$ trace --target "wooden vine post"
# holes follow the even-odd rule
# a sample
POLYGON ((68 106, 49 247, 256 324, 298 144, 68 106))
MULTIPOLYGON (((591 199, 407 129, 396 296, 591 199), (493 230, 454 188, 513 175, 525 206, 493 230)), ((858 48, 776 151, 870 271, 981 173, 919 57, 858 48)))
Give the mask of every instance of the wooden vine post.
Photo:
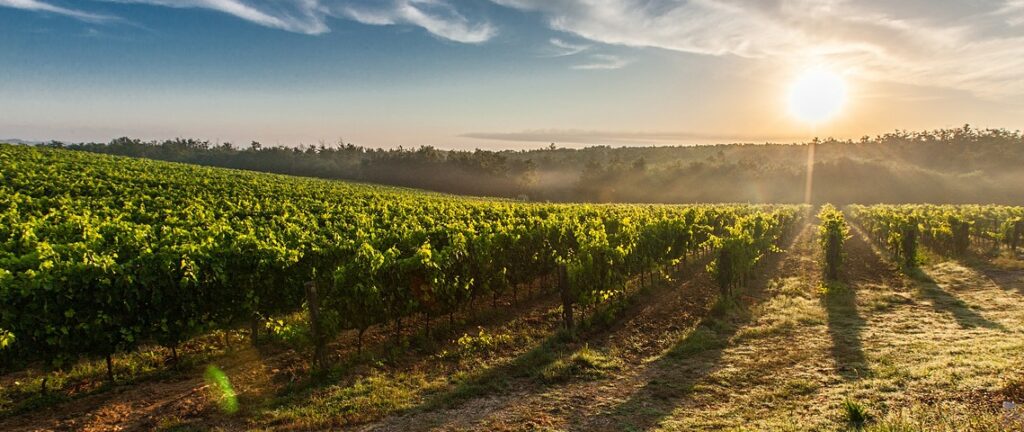
POLYGON ((572 330, 574 327, 574 322, 573 303, 572 292, 569 281, 567 267, 564 263, 559 265, 558 270, 558 280, 559 288, 561 293, 564 325, 567 330, 572 330))
POLYGON ((323 370, 327 365, 326 346, 326 341, 321 326, 319 310, 319 299, 316 281, 310 281, 305 284, 305 291, 308 308, 311 334, 314 346, 313 363, 314 369, 323 370))

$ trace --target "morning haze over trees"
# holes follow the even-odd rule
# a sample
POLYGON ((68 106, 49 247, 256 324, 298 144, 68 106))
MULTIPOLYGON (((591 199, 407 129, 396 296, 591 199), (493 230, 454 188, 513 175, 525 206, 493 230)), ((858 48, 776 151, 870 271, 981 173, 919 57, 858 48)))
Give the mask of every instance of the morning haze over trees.
MULTIPOLYGON (((552 147, 521 151, 447 151, 425 146, 414 149, 374 149, 348 144, 298 146, 263 146, 256 142, 243 146, 188 139, 149 142, 121 137, 106 144, 75 144, 65 146, 77 150, 265 172, 379 183, 452 193, 525 199, 533 201, 645 202, 668 203, 707 202, 801 203, 807 167, 807 144, 757 144, 672 147, 592 147, 573 149, 552 147)), ((854 141, 829 139, 817 141, 813 202, 842 204, 859 203, 977 203, 1024 204, 1024 135, 1018 132, 964 128, 919 132, 900 131, 854 141)))

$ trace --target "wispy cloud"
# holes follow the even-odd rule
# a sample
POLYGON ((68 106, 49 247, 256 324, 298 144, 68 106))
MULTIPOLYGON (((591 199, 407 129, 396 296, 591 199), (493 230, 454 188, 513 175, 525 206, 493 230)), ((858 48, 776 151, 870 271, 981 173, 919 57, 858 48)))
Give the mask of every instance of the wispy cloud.
POLYGON ((491 0, 495 4, 541 14, 551 28, 599 43, 635 47, 650 47, 706 55, 729 55, 788 64, 811 60, 825 60, 864 78, 963 90, 989 97, 1024 94, 1024 10, 1024 0, 910 0, 898 2, 882 0, 609 0, 598 2, 591 0, 491 0), (1003 25, 996 25, 992 17, 999 12, 1003 25))
POLYGON ((324 8, 320 5, 318 0, 292 0, 270 4, 263 7, 257 6, 256 2, 241 0, 103 0, 108 2, 146 4, 159 6, 181 8, 205 8, 228 14, 264 26, 294 32, 308 34, 321 34, 330 31, 325 22, 326 15, 324 8))
MULTIPOLYGON (((330 32, 329 19, 349 19, 370 25, 405 25, 418 27, 440 38, 463 43, 480 43, 489 40, 497 34, 497 28, 484 19, 470 20, 445 0, 211 0, 92 0, 112 3, 143 4, 163 7, 208 9, 224 13, 263 26, 298 33, 314 35, 330 32)), ((0 0, 0 5, 36 11, 63 14, 87 21, 97 22, 109 20, 114 18, 79 10, 61 7, 38 0, 0 0)))
POLYGON ((661 145, 707 143, 752 143, 775 142, 796 142, 807 138, 778 135, 759 135, 721 134, 686 131, 653 132, 637 131, 606 131, 563 129, 548 129, 544 130, 531 130, 516 132, 479 132, 463 134, 463 138, 516 142, 566 143, 573 144, 648 144, 661 145))
POLYGON ((451 5, 440 0, 395 0, 393 1, 355 2, 360 4, 347 4, 337 9, 340 14, 359 22, 371 25, 411 25, 421 27, 433 35, 449 40, 465 43, 479 43, 489 41, 497 32, 496 28, 488 22, 484 21, 473 23, 451 5))
POLYGON ((551 57, 562 57, 575 55, 587 50, 591 47, 591 45, 574 43, 568 42, 558 38, 551 38, 549 41, 551 54, 547 55, 551 57))
MULTIPOLYGON (((704 55, 745 57, 784 66, 811 61, 826 61, 860 78, 967 91, 983 97, 1002 98, 1024 96, 1024 0, 765 0, 489 0, 493 4, 534 13, 552 29, 568 35, 547 41, 552 57, 585 56, 590 60, 575 67, 579 69, 610 69, 628 65, 617 50, 613 56, 594 49, 600 44, 628 47, 649 47, 704 55)), ((415 26, 439 38, 464 43, 483 43, 496 37, 499 28, 459 0, 78 0, 74 9, 64 6, 71 1, 43 0, 0 0, 0 6, 64 15, 89 22, 105 22, 116 18, 88 11, 89 3, 104 1, 214 10, 263 26, 305 34, 328 33, 332 19, 354 20, 368 25, 415 26)))
POLYGON ((63 7, 37 0, 0 0, 0 7, 7 7, 46 13, 50 13, 62 15, 88 22, 98 23, 116 20, 116 18, 100 14, 90 13, 85 11, 63 7))
POLYGON ((617 55, 598 53, 591 53, 593 45, 589 44, 568 42, 559 38, 550 38, 548 48, 550 53, 544 56, 552 58, 577 56, 575 57, 585 58, 585 62, 572 65, 570 68, 577 70, 612 70, 622 68, 630 64, 632 60, 625 59, 617 55), (587 53, 585 56, 581 53, 587 53))
POLYGON ((997 13, 1005 17, 1008 24, 1016 26, 1020 25, 1024 25, 1024 0, 1008 0, 1004 6, 997 13))
POLYGON ((593 54, 588 57, 590 61, 586 63, 574 65, 571 69, 584 70, 612 70, 622 68, 630 64, 630 60, 624 59, 616 55, 602 54, 593 54))

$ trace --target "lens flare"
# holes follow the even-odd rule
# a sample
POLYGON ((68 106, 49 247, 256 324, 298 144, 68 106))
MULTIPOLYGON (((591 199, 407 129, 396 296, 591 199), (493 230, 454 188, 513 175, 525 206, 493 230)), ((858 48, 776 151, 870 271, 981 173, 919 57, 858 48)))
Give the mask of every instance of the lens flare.
POLYGON ((228 414, 232 414, 238 411, 238 403, 236 394, 226 374, 220 369, 212 365, 205 370, 205 379, 221 411, 228 414))

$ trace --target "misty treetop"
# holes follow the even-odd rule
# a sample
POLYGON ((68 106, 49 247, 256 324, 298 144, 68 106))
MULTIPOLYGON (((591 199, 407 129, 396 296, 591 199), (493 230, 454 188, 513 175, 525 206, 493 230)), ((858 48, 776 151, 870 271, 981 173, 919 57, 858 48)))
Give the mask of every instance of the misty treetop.
MULTIPOLYGON (((65 146, 77 150, 276 173, 361 181, 463 194, 519 198, 540 201, 640 202, 676 203, 715 202, 802 203, 806 172, 807 144, 742 144, 680 147, 620 147, 597 146, 580 149, 559 148, 555 145, 524 151, 449 151, 427 146, 411 149, 375 149, 348 144, 291 147, 265 146, 255 142, 245 147, 188 139, 147 142, 122 137, 107 144, 77 144, 65 146)), ((998 129, 979 130, 966 126, 962 128, 920 132, 899 131, 855 141, 829 139, 817 142, 813 200, 817 202, 848 203, 979 203, 1024 204, 1019 185, 1024 183, 1024 134, 998 129)))

